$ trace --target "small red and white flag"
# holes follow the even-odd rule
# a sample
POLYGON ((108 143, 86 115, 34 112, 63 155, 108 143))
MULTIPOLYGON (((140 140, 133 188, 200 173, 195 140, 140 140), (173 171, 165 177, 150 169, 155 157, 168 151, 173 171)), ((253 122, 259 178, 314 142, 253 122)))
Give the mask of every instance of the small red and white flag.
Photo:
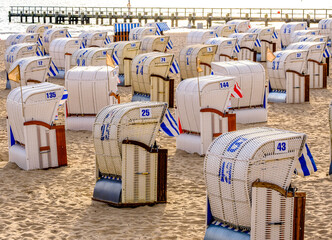
POLYGON ((241 89, 237 81, 234 85, 234 88, 232 93, 231 94, 232 97, 237 98, 242 98, 243 96, 241 89))

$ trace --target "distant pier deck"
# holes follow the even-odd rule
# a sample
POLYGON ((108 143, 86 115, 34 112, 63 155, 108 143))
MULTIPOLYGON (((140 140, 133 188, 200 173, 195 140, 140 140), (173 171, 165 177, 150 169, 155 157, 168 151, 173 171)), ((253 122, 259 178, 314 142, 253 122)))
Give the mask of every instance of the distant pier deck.
POLYGON ((264 8, 130 8, 100 7, 71 7, 17 6, 11 6, 8 14, 9 22, 42 23, 67 24, 92 24, 111 25, 117 22, 130 22, 137 21, 141 23, 146 23, 150 20, 157 22, 166 20, 171 22, 171 27, 178 27, 178 22, 187 20, 189 24, 195 25, 195 21, 204 21, 208 27, 215 21, 229 21, 233 19, 247 19, 254 22, 265 22, 265 26, 270 22, 295 22, 304 21, 308 23, 317 23, 322 19, 332 17, 332 9, 296 9, 274 8, 270 9, 264 8))

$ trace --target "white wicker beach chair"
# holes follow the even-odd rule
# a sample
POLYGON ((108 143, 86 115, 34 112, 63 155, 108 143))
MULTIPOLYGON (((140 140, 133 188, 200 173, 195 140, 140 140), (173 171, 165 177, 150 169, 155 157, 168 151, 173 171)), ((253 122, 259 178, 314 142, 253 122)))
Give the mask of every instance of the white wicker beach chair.
POLYGON ((239 84, 243 97, 241 98, 231 98, 231 109, 233 113, 236 113, 236 119, 237 123, 244 123, 267 122, 267 94, 265 73, 265 69, 261 64, 246 60, 246 61, 217 62, 211 62, 212 69, 215 75, 227 76, 231 76, 235 77, 235 81, 239 84))
POLYGON ((94 190, 93 199, 106 202, 112 205, 121 206, 135 206, 162 202, 166 202, 167 150, 162 150, 155 147, 155 140, 165 113, 167 107, 167 103, 145 102, 135 102, 104 107, 96 117, 93 129, 93 133, 96 156, 97 182, 94 190))
POLYGON ((299 163, 304 157, 303 153, 307 147, 305 143, 306 139, 306 134, 268 128, 252 128, 223 134, 212 142, 207 152, 204 163, 204 173, 207 190, 208 203, 206 239, 226 239, 230 240, 237 239, 282 239, 294 239, 293 236, 304 235, 304 209, 305 193, 289 193, 291 180, 294 171, 302 167, 299 163))
POLYGON ((235 25, 235 33, 243 33, 247 32, 250 27, 250 20, 232 20, 225 23, 228 25, 235 25))
POLYGON ((107 35, 107 32, 98 31, 94 31, 92 32, 83 32, 77 37, 80 38, 81 38, 86 48, 87 47, 104 47, 107 35))
POLYGON ((211 30, 215 31, 215 37, 228 37, 230 34, 235 33, 235 29, 236 25, 231 25, 224 24, 220 25, 215 25, 210 28, 211 30))
POLYGON ((9 70, 9 73, 13 70, 19 65, 20 67, 20 79, 21 83, 20 84, 16 82, 10 80, 10 84, 12 89, 17 87, 21 85, 22 86, 32 84, 45 82, 47 79, 47 74, 49 71, 50 66, 51 62, 51 57, 47 56, 40 57, 36 56, 31 57, 21 58, 15 61, 11 66, 9 70))
POLYGON ((324 50, 325 50, 326 44, 325 42, 299 42, 295 43, 289 44, 286 50, 307 50, 308 52, 307 60, 306 65, 304 71, 305 74, 309 74, 310 78, 309 83, 309 87, 312 88, 326 88, 327 86, 327 65, 326 63, 322 63, 324 50))
POLYGON ((86 67, 74 67, 67 72, 65 80, 65 86, 68 92, 68 99, 66 103, 66 107, 67 111, 66 116, 66 129, 75 130, 87 130, 91 131, 97 113, 106 106, 116 104, 120 102, 120 98, 118 94, 117 84, 118 82, 118 67, 114 68, 105 66, 90 66, 86 67))
POLYGON ((254 46, 254 49, 257 53, 257 61, 261 61, 264 62, 266 61, 266 57, 267 49, 268 48, 273 52, 277 51, 276 50, 276 44, 274 38, 273 40, 273 36, 275 29, 274 27, 257 27, 255 28, 250 28, 248 31, 248 33, 257 33, 258 35, 257 39, 260 41, 260 45, 262 46, 256 46, 257 44, 254 46))
POLYGON ((199 87, 197 78, 188 79, 181 81, 176 90, 176 94, 177 106, 176 113, 182 129, 182 133, 177 138, 177 148, 192 153, 197 153, 201 155, 204 155, 208 147, 215 137, 220 135, 222 133, 236 130, 236 123, 235 114, 230 114, 226 112, 231 94, 234 88, 234 77, 214 76, 209 76, 199 77, 199 87), (201 91, 198 93, 198 88, 201 91))
POLYGON ((26 30, 27 33, 38 33, 41 38, 43 37, 45 31, 53 27, 52 26, 51 24, 31 24, 33 25, 29 25, 26 30))
POLYGON ((8 48, 10 46, 22 43, 26 43, 35 44, 37 43, 39 38, 39 34, 37 33, 21 33, 19 34, 13 34, 8 36, 6 40, 5 47, 6 48, 8 48))
POLYGON ((5 68, 7 72, 8 72, 11 65, 13 63, 17 60, 22 58, 36 56, 37 46, 37 44, 23 43, 19 44, 18 44, 10 46, 6 49, 5 56, 4 55, 5 61, 5 68))
POLYGON ((217 38, 211 38, 206 41, 205 44, 211 45, 215 45, 218 47, 215 56, 214 61, 219 62, 230 61, 234 59, 234 49, 237 42, 237 39, 235 38, 219 37, 215 37, 217 38))
POLYGON ((235 58, 236 56, 238 60, 247 60, 256 61, 256 57, 257 53, 254 47, 255 47, 255 42, 258 36, 258 34, 256 33, 235 33, 228 36, 231 38, 236 38, 238 43, 240 47, 240 51, 239 52, 235 52, 235 58))
POLYGON ((180 52, 179 57, 179 61, 181 80, 189 78, 197 77, 197 59, 199 59, 201 66, 200 66, 203 70, 199 76, 205 76, 211 74, 211 65, 210 65, 214 58, 217 51, 217 45, 196 44, 198 45, 185 46, 180 52))
POLYGON ((166 52, 166 48, 168 43, 170 39, 170 36, 166 36, 162 35, 156 36, 149 35, 141 38, 141 53, 158 52, 166 52))
POLYGON ((7 98, 7 111, 8 117, 7 124, 7 128, 9 148, 9 161, 14 162, 21 168, 25 170, 39 169, 62 166, 67 164, 65 133, 64 126, 58 125, 56 126, 52 124, 57 111, 58 106, 64 91, 64 87, 49 83, 41 83, 13 89, 9 94, 7 98))
POLYGON ((136 40, 137 41, 120 41, 112 43, 106 45, 107 48, 113 49, 113 58, 115 62, 119 67, 119 77, 120 81, 119 85, 130 86, 131 84, 131 67, 133 58, 137 56, 139 53, 141 42, 136 40))
POLYGON ((319 33, 319 29, 308 29, 306 30, 300 30, 294 31, 291 35, 291 43, 293 43, 298 42, 298 38, 302 36, 317 36, 321 33, 319 33))
POLYGON ((291 23, 286 23, 281 26, 280 31, 281 48, 283 49, 287 47, 288 45, 292 43, 292 34, 296 31, 302 30, 306 30, 307 28, 307 23, 305 22, 289 22, 291 23))
POLYGON ((208 39, 216 37, 215 36, 215 31, 211 29, 207 30, 197 30, 189 32, 187 36, 187 45, 204 44, 208 39))
POLYGON ((46 54, 49 54, 50 45, 53 40, 57 38, 66 38, 68 33, 67 29, 63 28, 50 28, 52 29, 45 30, 44 35, 43 33, 43 38, 42 38, 44 50, 46 54))
POLYGON ((130 41, 137 40, 141 40, 144 36, 151 35, 155 35, 156 33, 156 27, 138 27, 131 29, 129 35, 129 39, 130 41))
POLYGON ((269 78, 270 88, 270 92, 268 98, 269 102, 301 103, 309 101, 309 75, 303 74, 306 66, 308 51, 302 50, 285 50, 273 53, 277 57, 271 62, 267 62, 267 67, 269 78))
POLYGON ((133 59, 132 64, 131 70, 132 82, 132 101, 154 101, 167 102, 171 108, 174 106, 174 80, 169 78, 168 75, 170 67, 173 61, 174 55, 165 53, 152 52, 150 53, 140 54, 133 59))

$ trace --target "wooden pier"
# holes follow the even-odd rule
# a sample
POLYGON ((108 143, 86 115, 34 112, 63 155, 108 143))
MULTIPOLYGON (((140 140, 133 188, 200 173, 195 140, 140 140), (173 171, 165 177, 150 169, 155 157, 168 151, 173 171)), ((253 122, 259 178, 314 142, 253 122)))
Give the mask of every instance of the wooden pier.
POLYGON ((38 23, 71 24, 92 24, 111 25, 115 22, 130 22, 137 21, 141 23, 151 21, 170 21, 172 27, 178 27, 180 21, 188 21, 188 24, 195 25, 196 21, 202 21, 206 22, 207 27, 211 26, 213 21, 228 21, 234 19, 247 19, 254 22, 265 22, 265 26, 270 22, 293 22, 306 21, 310 26, 310 23, 317 23, 322 19, 332 17, 332 9, 281 9, 274 8, 270 9, 264 8, 140 8, 142 7, 135 8, 95 7, 65 7, 25 6, 11 6, 8 14, 9 22, 13 22, 38 23))

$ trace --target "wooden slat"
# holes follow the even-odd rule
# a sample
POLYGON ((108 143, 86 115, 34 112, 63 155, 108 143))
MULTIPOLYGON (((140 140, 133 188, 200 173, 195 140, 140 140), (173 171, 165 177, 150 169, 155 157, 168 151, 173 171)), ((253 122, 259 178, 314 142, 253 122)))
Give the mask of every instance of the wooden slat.
POLYGON ((305 75, 305 102, 309 102, 310 98, 310 91, 309 93, 310 89, 310 77, 309 75, 305 75))
POLYGON ((300 196, 295 196, 294 199, 294 213, 293 218, 293 240, 303 240, 304 238, 305 215, 305 209, 306 195, 305 193, 301 193, 304 195, 300 196))
POLYGON ((44 147, 40 147, 40 152, 46 151, 50 151, 50 146, 42 146, 44 147))
POLYGON ((168 150, 166 149, 158 149, 158 164, 157 183, 157 202, 160 203, 166 203, 167 201, 167 162, 168 150))
POLYGON ((328 67, 326 63, 322 64, 323 66, 323 88, 327 88, 327 74, 328 76, 327 71, 328 67))
POLYGON ((58 162, 58 166, 66 166, 67 164, 67 157, 66 144, 65 131, 65 127, 64 125, 61 125, 57 126, 51 127, 56 130, 56 134, 57 150, 58 162))

